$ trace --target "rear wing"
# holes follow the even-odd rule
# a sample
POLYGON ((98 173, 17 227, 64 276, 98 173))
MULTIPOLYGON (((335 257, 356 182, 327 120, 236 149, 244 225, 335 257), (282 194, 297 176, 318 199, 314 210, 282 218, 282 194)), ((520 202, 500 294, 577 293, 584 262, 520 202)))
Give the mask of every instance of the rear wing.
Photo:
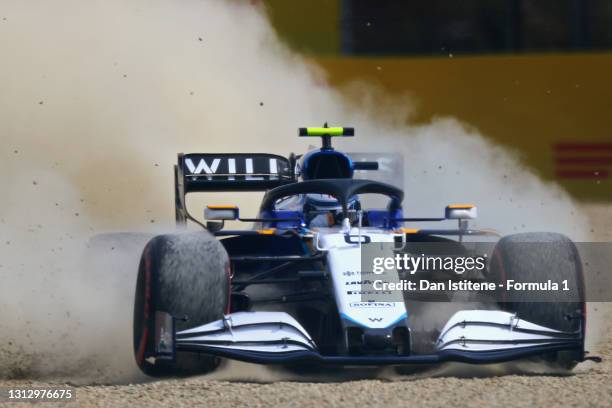
POLYGON ((178 163, 174 166, 175 176, 175 211, 177 224, 184 225, 188 219, 198 222, 187 212, 185 196, 192 192, 253 191, 264 191, 285 184, 294 182, 295 159, 292 155, 289 159, 278 155, 261 153, 221 153, 217 154, 203 153, 196 153, 184 154, 180 153, 178 157, 178 163))

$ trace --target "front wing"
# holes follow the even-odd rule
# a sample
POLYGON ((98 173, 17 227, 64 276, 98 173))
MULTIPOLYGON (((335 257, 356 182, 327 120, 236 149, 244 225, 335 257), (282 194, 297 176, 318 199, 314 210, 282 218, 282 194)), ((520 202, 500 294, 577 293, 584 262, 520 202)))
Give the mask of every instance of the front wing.
POLYGON ((573 351, 584 357, 584 336, 582 332, 565 332, 551 329, 520 319, 516 315, 501 311, 470 310, 457 312, 447 323, 441 332, 432 354, 392 355, 322 355, 314 342, 304 328, 288 314, 283 312, 241 312, 230 314, 215 322, 178 332, 174 331, 174 318, 163 312, 158 312, 156 332, 156 353, 147 357, 153 361, 157 359, 174 359, 180 351, 198 352, 252 363, 269 364, 310 363, 323 365, 364 366, 418 364, 434 364, 446 362, 460 362, 476 364, 500 363, 560 351, 573 351))

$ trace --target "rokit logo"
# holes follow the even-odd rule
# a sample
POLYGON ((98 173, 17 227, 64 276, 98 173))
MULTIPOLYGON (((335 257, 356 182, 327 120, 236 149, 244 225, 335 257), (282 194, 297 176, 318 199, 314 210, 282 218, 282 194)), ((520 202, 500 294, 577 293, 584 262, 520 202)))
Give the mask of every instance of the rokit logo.
POLYGON ((349 281, 345 282, 345 285, 349 286, 358 285, 373 285, 373 281, 368 280, 364 280, 362 281, 349 281))
POLYGON ((204 178, 207 180, 245 180, 250 181, 276 180, 289 176, 288 165, 288 161, 284 158, 280 156, 261 154, 191 154, 184 157, 184 167, 185 175, 195 179, 204 178))

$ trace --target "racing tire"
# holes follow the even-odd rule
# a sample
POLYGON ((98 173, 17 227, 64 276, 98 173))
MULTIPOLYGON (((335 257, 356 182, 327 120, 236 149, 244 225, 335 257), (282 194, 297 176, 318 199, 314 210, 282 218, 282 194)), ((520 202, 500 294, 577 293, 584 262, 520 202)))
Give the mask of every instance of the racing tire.
POLYGON ((163 311, 175 317, 177 331, 199 326, 219 319, 227 312, 229 301, 229 287, 230 283, 228 255, 221 243, 205 230, 201 232, 161 235, 155 237, 148 242, 143 251, 140 262, 135 297, 133 329, 134 353, 137 365, 147 375, 157 377, 202 374, 214 370, 221 361, 213 356, 196 353, 178 352, 174 361, 157 359, 153 362, 146 357, 154 353, 155 311, 163 311))
MULTIPOLYGON (((586 312, 586 305, 584 301, 584 282, 581 261, 576 247, 570 239, 563 235, 555 233, 521 233, 504 237, 496 244, 491 257, 489 272, 491 281, 504 284, 509 279, 519 282, 544 282, 549 279, 560 284, 563 280, 567 280, 569 291, 562 294, 567 301, 559 301, 559 294, 555 291, 542 293, 541 301, 507 302, 498 303, 502 310, 518 314, 519 318, 553 329, 569 332, 581 331, 584 339, 586 312)), ((552 352, 542 357, 548 364, 556 368, 571 369, 583 360, 584 350, 552 352)))

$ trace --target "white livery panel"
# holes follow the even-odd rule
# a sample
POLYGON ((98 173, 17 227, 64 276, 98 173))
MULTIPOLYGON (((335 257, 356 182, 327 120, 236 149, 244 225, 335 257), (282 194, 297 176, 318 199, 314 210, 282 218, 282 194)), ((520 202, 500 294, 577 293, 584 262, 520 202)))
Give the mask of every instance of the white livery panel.
MULTIPOLYGON (((332 279, 339 314, 343 319, 367 328, 386 328, 398 323, 407 317, 406 307, 403 301, 399 302, 390 301, 384 302, 368 299, 367 294, 363 292, 363 282, 367 280, 372 281, 378 276, 369 271, 362 271, 361 258, 361 246, 358 242, 364 242, 366 235, 370 243, 394 243, 394 235, 392 234, 363 229, 360 234, 358 228, 352 228, 350 232, 351 242, 346 242, 345 233, 320 231, 318 239, 320 246, 327 251, 327 257, 329 272, 332 279)), ((387 272, 387 276, 398 280, 397 271, 387 272)), ((380 293, 375 297, 380 301, 380 293)), ((395 298, 389 293, 390 300, 395 298)))

